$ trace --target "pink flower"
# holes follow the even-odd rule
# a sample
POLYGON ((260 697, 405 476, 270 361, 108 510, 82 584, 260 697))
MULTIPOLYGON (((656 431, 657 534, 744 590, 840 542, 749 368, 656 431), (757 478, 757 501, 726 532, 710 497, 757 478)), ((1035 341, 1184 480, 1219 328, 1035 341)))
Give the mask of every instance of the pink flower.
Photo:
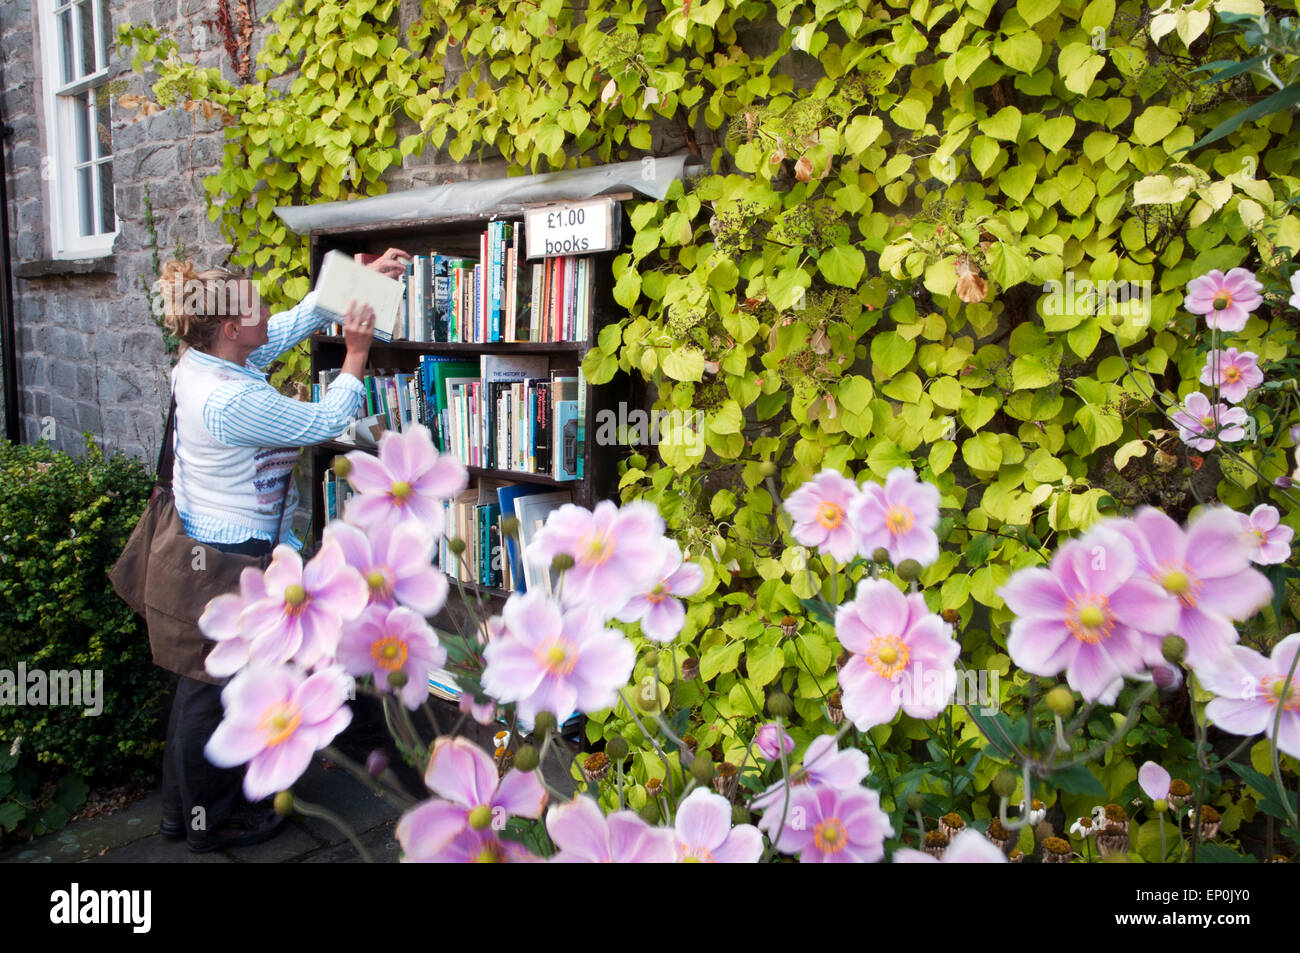
POLYGON ((860 492, 856 483, 834 470, 825 469, 799 487, 783 504, 793 521, 791 535, 800 545, 816 547, 830 554, 841 563, 850 562, 858 553, 858 535, 850 516, 851 505, 860 492))
POLYGON ((1280 524, 1278 509, 1268 504, 1260 504, 1249 515, 1239 514, 1251 561, 1261 565, 1284 563, 1289 559, 1294 531, 1291 527, 1280 524))
POLYGON ((594 800, 584 796, 579 796, 569 803, 553 807, 547 814, 546 825, 548 833, 559 850, 550 860, 557 863, 672 863, 678 858, 674 830, 649 826, 634 812, 625 809, 605 816, 594 800))
POLYGON ((763 852, 762 834, 751 824, 732 825, 732 805, 726 798, 698 787, 679 806, 675 820, 677 857, 682 862, 733 863, 757 863, 763 852))
POLYGON ((502 703, 517 702, 519 715, 532 723, 538 712, 548 711, 562 721, 575 711, 586 713, 613 706, 618 697, 618 690, 627 683, 635 663, 635 649, 621 633, 606 628, 594 611, 574 609, 563 612, 543 594, 531 591, 523 595, 511 595, 503 610, 505 630, 482 650, 486 664, 482 679, 483 691, 502 703))
POLYGON ((850 519, 859 533, 858 550, 869 558, 876 549, 884 547, 895 565, 907 559, 915 559, 923 566, 933 563, 939 556, 939 545, 935 529, 938 523, 940 495, 936 486, 918 480, 912 470, 896 468, 887 475, 883 487, 870 483, 865 485, 850 507, 850 519))
MULTIPOLYGON (((421 853, 427 846, 417 837, 412 837, 409 850, 403 841, 403 862, 462 863, 539 863, 543 861, 518 842, 501 839, 495 831, 490 830, 478 831, 467 827, 435 853, 421 853)), ((415 808, 412 815, 421 808, 415 808)))
POLYGON ((397 691, 406 707, 413 710, 428 698, 428 675, 446 662, 446 652, 425 620, 410 609, 398 606, 371 605, 354 621, 346 625, 337 652, 337 659, 352 676, 371 675, 380 691, 390 690, 388 676, 399 671, 406 676, 406 683, 397 691))
POLYGON ((1262 286, 1248 269, 1234 267, 1226 275, 1216 269, 1190 281, 1183 306, 1192 313, 1205 315, 1209 328, 1233 332, 1243 330, 1249 316, 1262 302, 1262 286))
POLYGON ((1162 511, 1144 506, 1130 520, 1117 522, 1115 528, 1133 543, 1140 573, 1173 597, 1178 613, 1175 624, 1166 628, 1148 627, 1143 630, 1150 634, 1149 657, 1154 658, 1163 635, 1174 632, 1187 642, 1186 663, 1195 669, 1212 662, 1224 649, 1238 641, 1238 634, 1233 622, 1250 618, 1271 600, 1273 589, 1267 577, 1251 567, 1241 531, 1241 515, 1224 507, 1207 508, 1193 518, 1185 531, 1162 511))
POLYGON ((347 563, 358 571, 367 584, 369 604, 404 605, 427 619, 441 610, 445 604, 449 586, 446 575, 432 566, 435 537, 418 523, 407 521, 393 525, 381 524, 364 531, 336 519, 323 529, 323 541, 336 541, 342 549, 347 563))
POLYGON ((250 566, 241 572, 239 592, 221 595, 210 600, 197 623, 200 630, 206 637, 217 642, 205 659, 205 670, 213 677, 224 677, 232 675, 248 664, 251 645, 239 628, 238 619, 244 609, 266 596, 263 573, 250 566))
POLYGON ((878 862, 884 858, 884 840, 892 834, 889 818, 881 808, 878 793, 866 787, 851 791, 840 791, 832 788, 804 786, 794 789, 791 796, 791 822, 786 824, 775 844, 777 850, 787 854, 798 854, 801 862, 845 863, 878 862))
POLYGON ((1248 415, 1244 408, 1236 407, 1229 408, 1227 404, 1221 403, 1211 406, 1209 399, 1200 391, 1188 395, 1182 409, 1175 411, 1171 418, 1179 429, 1179 435, 1183 442, 1202 452, 1212 450, 1219 441, 1236 442, 1246 437, 1244 427, 1248 415))
POLYGON ((336 543, 325 543, 304 568, 298 553, 286 545, 276 546, 271 563, 263 574, 265 597, 249 603, 238 617, 238 627, 245 640, 251 642, 250 659, 253 664, 277 665, 292 659, 306 669, 333 657, 337 648, 343 623, 355 619, 366 605, 367 587, 360 574, 346 563, 341 547, 336 543))
POLYGON ((1144 632, 1162 635, 1175 631, 1179 607, 1164 589, 1140 572, 1132 543, 1113 528, 1099 525, 1081 538, 1064 542, 1047 567, 1033 567, 1017 570, 998 592, 1016 616, 1007 641, 1009 655, 1021 669, 1040 676, 1051 676, 1065 670, 1069 686, 1082 694, 1085 700, 1113 704, 1124 677, 1141 673, 1160 655, 1144 642, 1144 632))
POLYGON ((904 595, 888 580, 867 578, 859 583, 855 599, 838 607, 835 625, 837 638, 852 656, 839 673, 845 715, 862 731, 891 721, 901 707, 911 717, 926 719, 936 717, 949 700, 956 682, 955 663, 961 647, 952 637, 952 626, 930 611, 920 593, 904 595))
POLYGON ((470 715, 479 725, 489 725, 496 719, 496 705, 490 700, 484 703, 476 702, 472 694, 462 691, 458 700, 459 711, 463 714, 470 715))
POLYGON ((248 763, 242 787, 248 801, 257 801, 290 787, 306 770, 314 753, 329 744, 351 721, 351 712, 344 704, 350 692, 350 681, 339 668, 329 668, 305 677, 291 665, 275 668, 249 667, 239 672, 221 692, 225 715, 204 748, 208 761, 223 769, 248 763))
POLYGON ((1167 800, 1172 779, 1168 771, 1154 761, 1147 761, 1138 772, 1139 785, 1152 801, 1167 800))
POLYGON ((1006 855, 979 832, 972 829, 966 829, 956 835, 943 853, 940 860, 924 852, 910 848, 901 848, 895 851, 892 859, 894 863, 1009 863, 1006 855))
POLYGON ((1211 386, 1218 386, 1221 395, 1230 403, 1241 403, 1250 391, 1263 383, 1264 376, 1257 363, 1257 355, 1252 352, 1240 352, 1235 347, 1224 350, 1211 350, 1207 356, 1207 361, 1200 377, 1201 383, 1211 386))
POLYGON ((779 760, 783 751, 787 754, 794 749, 795 743, 792 737, 777 723, 770 723, 761 727, 755 735, 754 742, 763 758, 769 761, 779 760))
MULTIPOLYGON (((847 791, 856 790, 869 772, 869 761, 866 754, 854 748, 838 750, 835 735, 821 735, 811 741, 806 749, 802 763, 790 770, 788 788, 792 791, 804 785, 847 791)), ((751 802, 751 809, 762 814, 758 827, 774 837, 781 826, 783 815, 789 823, 789 815, 786 809, 787 783, 783 779, 771 785, 751 802)))
POLYGON ((364 529, 407 521, 417 522, 432 536, 442 535, 444 528, 442 501, 451 499, 464 490, 468 482, 468 475, 463 465, 453 457, 440 455, 434 447, 427 427, 416 426, 403 433, 387 431, 380 438, 377 457, 363 451, 353 451, 345 456, 351 465, 347 480, 357 492, 346 504, 344 517, 347 522, 364 529))
POLYGON ((1292 633, 1274 647, 1269 659, 1243 646, 1233 646, 1217 664, 1196 672, 1204 687, 1218 696, 1207 704, 1206 715, 1222 730, 1241 736, 1248 736, 1263 732, 1281 751, 1294 758, 1300 756, 1300 671, 1293 677, 1284 694, 1283 689, 1296 654, 1300 649, 1300 633, 1292 633), (1274 727, 1279 704, 1283 706, 1278 735, 1274 739, 1274 727))
POLYGON ((425 802, 405 814, 397 826, 396 834, 407 861, 431 862, 459 859, 462 854, 491 848, 482 838, 494 838, 511 816, 539 818, 548 798, 534 772, 510 771, 500 780, 493 759, 478 746, 464 738, 443 736, 436 741, 425 775, 425 784, 441 798, 425 802), (481 836, 465 840, 462 836, 468 832, 481 836), (445 856, 450 849, 457 857, 445 856))
POLYGON ((1292 275, 1290 281, 1293 292, 1293 294, 1289 300, 1290 305, 1294 308, 1300 309, 1300 271, 1292 275))
POLYGON ((591 511, 568 503, 554 511, 526 549, 525 557, 534 565, 548 568, 556 556, 563 554, 573 557, 574 566, 563 574, 562 597, 565 606, 588 606, 610 618, 619 612, 634 594, 649 592, 660 581, 659 572, 664 564, 660 542, 664 534, 664 522, 655 505, 644 501, 631 502, 621 508, 604 499, 591 511))
POLYGON ((674 539, 664 538, 660 543, 662 564, 657 574, 659 578, 647 592, 633 595, 616 616, 620 621, 628 623, 639 622, 643 633, 650 640, 662 643, 671 642, 681 631, 685 623, 685 609, 677 597, 693 596, 704 584, 703 568, 696 563, 684 562, 681 548, 674 539))

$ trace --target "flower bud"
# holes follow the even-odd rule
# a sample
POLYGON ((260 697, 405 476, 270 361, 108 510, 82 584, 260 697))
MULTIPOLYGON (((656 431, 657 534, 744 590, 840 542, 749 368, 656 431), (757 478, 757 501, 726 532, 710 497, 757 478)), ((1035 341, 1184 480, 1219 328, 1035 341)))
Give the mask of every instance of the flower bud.
POLYGON ((561 573, 574 567, 575 562, 572 555, 565 553, 560 553, 553 558, 550 569, 554 572, 561 573))
POLYGON ((351 462, 343 455, 338 455, 333 458, 332 464, 332 468, 337 477, 341 478, 345 478, 349 475, 352 468, 351 462))
POLYGON ((290 790, 285 790, 276 794, 273 804, 275 812, 282 816, 286 816, 292 813, 294 809, 294 798, 290 790))
POLYGON ((546 734, 555 730, 557 724, 556 717, 553 713, 547 711, 543 711, 536 714, 534 722, 533 734, 536 736, 545 736, 546 734))
POLYGON ((914 791, 907 795, 906 802, 908 809, 912 811, 918 811, 924 809, 924 797, 918 792, 914 791))
POLYGON ((466 548, 466 544, 464 540, 458 538, 454 538, 448 541, 448 548, 451 553, 456 556, 463 554, 466 548))
POLYGON ((901 579, 908 581, 919 579, 923 569, 919 561, 912 559, 904 559, 896 568, 896 572, 901 579))
POLYGON ((624 737, 617 735, 607 741, 605 750, 610 759, 616 762, 625 759, 629 752, 629 745, 624 737))
POLYGON ((646 467, 647 463, 645 456, 639 453, 634 453, 628 457, 628 464, 630 468, 643 469, 646 467))
POLYGON ((1162 814, 1168 812, 1169 806, 1168 801, 1164 799, 1158 799, 1153 802, 1153 806, 1156 812, 1162 814))
POLYGON ((782 718, 788 718, 793 714, 794 708, 793 703, 789 696, 782 692, 772 692, 767 695, 766 704, 767 710, 774 716, 782 718))
POLYGON ((511 516, 506 518, 502 521, 501 528, 501 532, 506 536, 514 538, 518 536, 519 523, 518 518, 511 516))
POLYGON ((1058 717, 1063 719, 1068 718, 1072 715, 1075 709, 1075 701, 1072 693, 1067 687, 1057 685, 1046 694, 1045 701, 1048 708, 1058 717))
POLYGON ((872 554, 872 560, 879 564, 884 564, 889 562, 889 554, 887 549, 883 547, 877 547, 872 554))
POLYGON ((659 686, 657 681, 652 684, 644 684, 635 696, 635 701, 638 708, 645 713, 656 713, 660 708, 659 686))
POLYGON ((1186 643, 1184 639, 1175 635, 1169 635, 1164 638, 1161 644, 1162 656, 1173 665, 1182 661, 1186 652, 1186 643))
POLYGON ((774 475, 777 470, 776 464, 770 460, 766 460, 759 463, 757 468, 761 476, 766 477, 774 475))
POLYGON ((389 766, 389 760, 387 754, 381 749, 375 749, 369 754, 365 763, 365 770, 372 777, 377 778, 387 770, 389 766))
POLYGON ((992 787, 997 796, 1010 799, 1013 795, 1020 779, 1016 773, 1009 769, 1003 769, 993 778, 992 787))
POLYGON ((1293 484, 1292 480, 1289 476, 1283 475, 1278 477, 1273 481, 1275 486, 1282 489, 1289 489, 1293 484))
POLYGON ((491 806, 487 804, 478 804, 468 812, 467 820, 470 828, 476 831, 482 831, 487 829, 491 824, 493 819, 493 815, 491 806))
POLYGON ((690 770, 693 778, 701 785, 707 785, 712 779, 715 772, 714 762, 709 754, 702 752, 693 759, 690 770))
POLYGON ((653 668, 657 667, 659 659, 659 654, 657 650, 650 650, 644 657, 643 661, 648 668, 653 668))
POLYGON ((409 679, 407 673, 401 670, 397 670, 388 673, 387 678, 387 684, 394 689, 401 689, 408 683, 409 679))
POLYGON ((513 764, 515 769, 522 772, 526 772, 534 770, 538 766, 539 760, 539 754, 536 748, 531 745, 523 745, 515 752, 513 764))
POLYGON ((660 819, 660 810, 656 800, 649 800, 639 809, 638 813, 642 820, 652 826, 657 825, 660 819))

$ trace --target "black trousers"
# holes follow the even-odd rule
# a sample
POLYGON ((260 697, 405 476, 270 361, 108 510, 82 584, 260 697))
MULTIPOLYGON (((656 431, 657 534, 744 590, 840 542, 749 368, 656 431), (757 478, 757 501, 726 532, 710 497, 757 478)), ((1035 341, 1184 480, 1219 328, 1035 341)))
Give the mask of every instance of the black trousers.
MULTIPOLYGON (((222 687, 180 675, 173 699, 167 731, 162 774, 163 819, 181 823, 191 838, 216 829, 248 805, 241 790, 245 767, 219 768, 206 760, 203 749, 223 717, 222 687)), ((259 556, 271 552, 271 541, 252 539, 236 544, 205 544, 223 552, 259 556)))

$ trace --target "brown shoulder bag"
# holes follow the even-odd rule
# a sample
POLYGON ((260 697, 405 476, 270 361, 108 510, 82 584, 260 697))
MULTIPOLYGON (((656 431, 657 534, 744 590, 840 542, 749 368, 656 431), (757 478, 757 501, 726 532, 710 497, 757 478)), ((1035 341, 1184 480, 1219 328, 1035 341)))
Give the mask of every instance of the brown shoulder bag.
MULTIPOLYGON (((245 568, 266 569, 272 558, 226 553, 187 536, 175 506, 172 487, 175 400, 173 396, 157 467, 156 483, 145 511, 108 576, 118 594, 135 612, 145 617, 154 663, 167 670, 208 683, 221 684, 226 680, 207 675, 203 662, 215 643, 203 636, 196 623, 210 600, 217 596, 238 591, 240 575, 245 568)), ((276 533, 278 539, 292 473, 286 476, 276 533)))

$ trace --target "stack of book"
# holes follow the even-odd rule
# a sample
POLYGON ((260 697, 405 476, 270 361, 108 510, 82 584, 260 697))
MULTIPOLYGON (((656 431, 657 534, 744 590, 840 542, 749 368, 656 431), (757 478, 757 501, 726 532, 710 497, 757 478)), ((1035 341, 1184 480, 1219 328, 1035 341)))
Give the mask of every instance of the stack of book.
POLYGON ((322 492, 324 518, 326 522, 342 518, 345 501, 355 492, 346 479, 337 476, 331 468, 326 471, 323 481, 322 492))
MULTIPOLYGON (((393 339, 433 343, 554 342, 586 340, 590 332, 595 269, 588 256, 556 256, 529 264, 522 259, 523 222, 492 221, 480 236, 478 259, 430 252, 413 256, 407 266, 393 339)), ((340 324, 330 324, 330 334, 341 334, 340 324)))

